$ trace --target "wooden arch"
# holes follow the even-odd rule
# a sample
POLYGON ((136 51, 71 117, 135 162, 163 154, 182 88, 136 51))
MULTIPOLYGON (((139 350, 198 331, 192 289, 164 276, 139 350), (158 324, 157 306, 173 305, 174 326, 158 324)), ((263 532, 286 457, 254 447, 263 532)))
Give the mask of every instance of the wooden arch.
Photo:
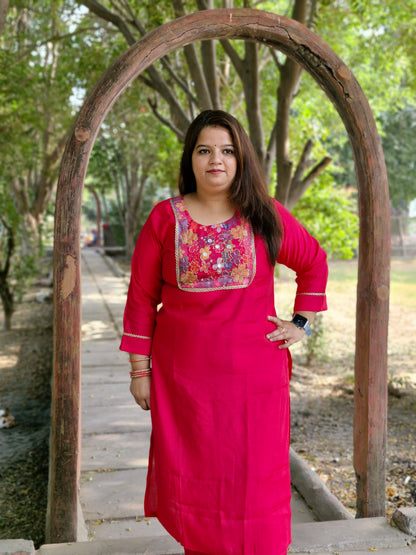
POLYGON ((121 55, 103 75, 81 110, 63 156, 56 201, 54 260, 55 305, 54 326, 54 368, 49 499, 49 541, 57 542, 74 541, 77 537, 77 508, 79 479, 80 409, 80 247, 79 243, 82 190, 90 154, 102 121, 118 97, 137 76, 154 62, 175 49, 197 41, 222 38, 254 40, 276 48, 293 59, 309 72, 335 105, 346 127, 354 153, 359 197, 360 231, 357 306, 355 375, 354 462, 357 476, 358 516, 379 516, 384 514, 387 384, 387 337, 390 259, 388 186, 381 144, 370 108, 363 92, 349 69, 322 40, 301 24, 277 15, 253 9, 218 9, 194 13, 168 23, 151 32, 121 55))

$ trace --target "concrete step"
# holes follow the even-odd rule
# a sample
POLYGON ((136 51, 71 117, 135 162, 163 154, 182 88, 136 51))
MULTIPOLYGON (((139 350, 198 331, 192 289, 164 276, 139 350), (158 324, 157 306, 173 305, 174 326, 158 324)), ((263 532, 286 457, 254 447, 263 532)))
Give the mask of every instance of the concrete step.
MULTIPOLYGON (((388 524, 385 518, 376 518, 295 524, 293 528, 293 542, 288 553, 304 554, 309 553, 319 554, 360 555, 377 553, 377 555, 416 555, 416 545, 412 542, 415 538, 402 532, 388 524)), ((140 537, 133 536, 130 538, 97 540, 67 544, 56 544, 44 545, 39 550, 34 551, 32 542, 20 540, 10 540, 0 541, 0 555, 114 555, 134 554, 139 555, 183 555, 183 548, 161 528, 160 534, 156 536, 148 535, 155 530, 152 526, 161 526, 154 522, 147 525, 146 519, 142 519, 132 533, 140 532, 140 537)), ((120 527, 123 534, 132 524, 128 521, 121 521, 110 525, 120 527)))
POLYGON ((133 554, 138 555, 183 555, 183 548, 174 539, 169 536, 164 537, 132 538, 117 540, 112 540, 85 542, 70 544, 53 544, 42 546, 35 555, 129 555, 133 554))
POLYGON ((292 529, 293 542, 290 548, 290 553, 345 553, 349 552, 378 553, 384 549, 395 555, 399 553, 399 548, 407 553, 414 537, 404 533, 390 525, 384 517, 344 520, 338 520, 299 524, 293 524, 292 529))

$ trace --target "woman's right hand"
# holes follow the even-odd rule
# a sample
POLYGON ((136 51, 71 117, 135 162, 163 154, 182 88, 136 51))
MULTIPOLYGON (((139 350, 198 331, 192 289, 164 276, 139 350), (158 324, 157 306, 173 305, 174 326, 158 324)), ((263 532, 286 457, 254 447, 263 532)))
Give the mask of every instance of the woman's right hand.
POLYGON ((151 379, 150 375, 137 378, 131 379, 130 387, 130 391, 135 399, 136 403, 144 410, 150 410, 150 399, 151 379))

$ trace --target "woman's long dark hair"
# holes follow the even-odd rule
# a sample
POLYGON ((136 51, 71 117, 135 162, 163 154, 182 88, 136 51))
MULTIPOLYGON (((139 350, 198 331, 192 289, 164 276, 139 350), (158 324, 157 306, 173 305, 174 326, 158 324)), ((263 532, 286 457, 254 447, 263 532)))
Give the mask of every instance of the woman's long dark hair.
POLYGON ((283 233, 281 222, 272 200, 269 196, 264 176, 257 156, 250 140, 241 124, 232 115, 220 110, 207 110, 200 113, 191 124, 187 132, 181 161, 178 187, 181 195, 197 191, 196 182, 192 166, 192 156, 199 134, 205 127, 216 126, 226 128, 230 133, 234 147, 237 164, 236 176, 230 188, 229 197, 230 201, 234 203, 240 213, 250 224, 255 234, 261 236, 265 243, 269 261, 274 266, 278 254, 283 233))

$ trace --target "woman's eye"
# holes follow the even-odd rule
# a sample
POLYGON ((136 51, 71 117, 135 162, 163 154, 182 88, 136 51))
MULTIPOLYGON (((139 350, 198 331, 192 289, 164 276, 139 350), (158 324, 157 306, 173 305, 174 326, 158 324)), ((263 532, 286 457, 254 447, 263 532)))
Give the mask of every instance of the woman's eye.
POLYGON ((224 154, 233 155, 234 155, 234 150, 232 149, 225 149, 224 152, 224 154))
POLYGON ((198 154, 205 154, 209 153, 209 150, 207 149, 199 149, 198 152, 198 154))

